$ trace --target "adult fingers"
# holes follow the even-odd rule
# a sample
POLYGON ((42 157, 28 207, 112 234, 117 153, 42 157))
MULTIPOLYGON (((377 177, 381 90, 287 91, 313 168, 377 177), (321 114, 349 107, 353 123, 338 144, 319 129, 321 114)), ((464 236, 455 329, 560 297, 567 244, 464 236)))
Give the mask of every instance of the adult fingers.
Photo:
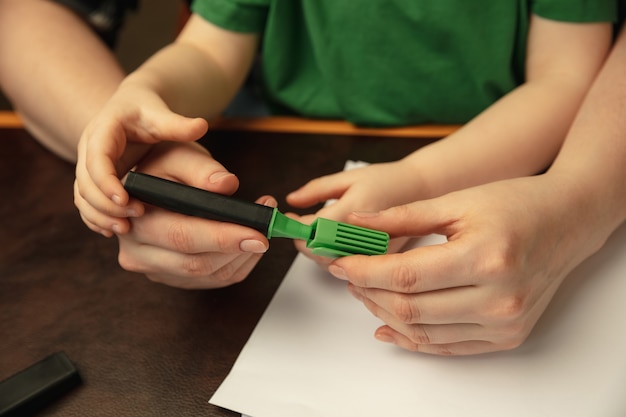
MULTIPOLYGON (((120 245, 119 262, 125 269, 148 274, 153 277, 160 277, 165 280, 172 281, 177 277, 204 277, 217 275, 219 281, 224 285, 228 279, 243 279, 242 274, 247 275, 258 259, 268 248, 268 239, 257 231, 253 229, 229 223, 213 221, 186 216, 156 208, 150 208, 143 217, 134 220, 131 231, 127 236, 120 236, 120 245), (231 278, 219 278, 231 276, 231 278)), ((276 200, 271 197, 265 196, 258 199, 257 204, 276 205, 276 200)))
POLYGON ((246 255, 239 256, 221 268, 209 275, 195 276, 181 276, 179 271, 172 275, 166 275, 161 273, 155 274, 147 274, 147 277, 152 281, 179 288, 190 289, 209 289, 225 287, 240 282, 246 278, 261 258, 261 255, 246 255))
POLYGON ((125 236, 119 236, 120 243, 119 262, 124 269, 145 274, 154 281, 182 288, 214 288, 226 286, 244 279, 256 264, 268 247, 267 239, 255 230, 232 224, 189 217, 159 209, 147 211, 145 216, 135 220, 131 233, 125 236), (161 227, 168 225, 165 229, 155 229, 154 225, 161 227))
POLYGON ((468 287, 459 287, 414 294, 395 293, 390 291, 370 288, 363 288, 348 284, 348 288, 353 296, 365 303, 368 308, 374 315, 381 318, 389 324, 393 322, 401 324, 441 324, 464 323, 482 323, 495 320, 495 315, 491 311, 496 309, 496 302, 492 307, 489 299, 493 297, 490 293, 486 293, 484 289, 472 286, 468 287))
POLYGON ((191 254, 210 252, 229 253, 233 254, 245 252, 265 252, 269 246, 267 238, 262 234, 254 229, 230 223, 203 219, 184 215, 157 208, 148 207, 144 216, 133 219, 131 231, 128 236, 139 243, 184 253, 191 254))
POLYGON ((220 288, 234 284, 239 282, 246 278, 261 258, 261 255, 241 255, 228 264, 224 267, 208 275, 192 276, 181 276, 178 270, 174 274, 152 273, 145 274, 152 281, 179 288, 188 289, 207 289, 220 288))
POLYGON ((386 231, 393 236, 417 237, 437 233, 449 236, 459 220, 462 214, 454 212, 455 208, 450 212, 449 207, 441 198, 431 200, 425 200, 393 207, 377 212, 353 212, 348 216, 348 220, 355 225, 386 231))
MULTIPOLYGON (((418 324, 408 323, 398 319, 395 315, 382 308, 369 299, 363 297, 359 292, 354 292, 355 297, 362 301, 369 311, 386 323, 375 331, 375 336, 378 340, 389 343, 393 343, 405 349, 409 350, 441 355, 465 355, 512 349, 520 345, 527 338, 528 332, 513 332, 500 328, 504 326, 485 325, 477 322, 454 321, 438 324, 418 324)), ((423 311, 429 310, 426 306, 423 311)))
POLYGON ((477 277, 472 275, 474 259, 470 256, 466 256, 462 248, 463 242, 453 241, 442 244, 415 248, 406 252, 373 256, 366 256, 358 255, 339 258, 329 265, 329 272, 339 279, 347 280, 359 287, 368 288, 378 288, 400 293, 410 294, 472 285, 476 284, 477 277))
POLYGON ((383 326, 375 331, 375 336, 378 340, 389 343, 393 343, 402 348, 411 351, 443 356, 454 356, 475 355, 517 348, 517 344, 513 345, 500 344, 483 340, 468 340, 452 343, 437 344, 419 343, 412 340, 401 333, 396 331, 388 326, 383 326))
POLYGON ((152 246, 139 245, 134 241, 127 239, 121 238, 119 260, 122 267, 127 270, 145 274, 153 281, 180 288, 196 289, 203 288, 220 288, 241 281, 258 261, 262 255, 251 253, 183 253, 152 246), (126 256, 127 252, 132 252, 132 257, 126 256))

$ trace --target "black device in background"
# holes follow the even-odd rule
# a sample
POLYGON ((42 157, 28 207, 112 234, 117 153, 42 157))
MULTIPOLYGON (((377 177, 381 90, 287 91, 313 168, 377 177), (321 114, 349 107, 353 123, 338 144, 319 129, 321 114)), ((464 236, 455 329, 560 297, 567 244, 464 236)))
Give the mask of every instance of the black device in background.
POLYGON ((81 384, 82 379, 77 369, 64 352, 57 352, 0 382, 0 417, 24 417, 32 415, 73 388, 81 384))

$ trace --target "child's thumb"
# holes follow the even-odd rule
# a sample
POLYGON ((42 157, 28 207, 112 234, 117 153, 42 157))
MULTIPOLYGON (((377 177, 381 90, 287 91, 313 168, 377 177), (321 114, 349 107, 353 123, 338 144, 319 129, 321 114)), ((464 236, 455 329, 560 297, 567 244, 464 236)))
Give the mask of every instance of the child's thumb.
POLYGON ((157 138, 157 140, 168 141, 190 142, 200 139, 208 130, 208 122, 202 118, 193 118, 187 117, 168 111, 164 111, 154 117, 151 124, 154 131, 150 133, 152 137, 157 138))

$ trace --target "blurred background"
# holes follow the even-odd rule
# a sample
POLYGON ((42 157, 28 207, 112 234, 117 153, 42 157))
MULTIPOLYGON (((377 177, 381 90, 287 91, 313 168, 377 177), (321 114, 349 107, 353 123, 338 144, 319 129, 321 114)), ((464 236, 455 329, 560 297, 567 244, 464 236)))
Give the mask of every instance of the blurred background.
MULTIPOLYGON (((139 9, 128 14, 127 18, 114 51, 126 71, 131 71, 162 46, 171 41, 175 36, 181 0, 141 0, 139 9)), ((0 110, 6 110, 11 109, 10 104, 0 91, 0 110)))

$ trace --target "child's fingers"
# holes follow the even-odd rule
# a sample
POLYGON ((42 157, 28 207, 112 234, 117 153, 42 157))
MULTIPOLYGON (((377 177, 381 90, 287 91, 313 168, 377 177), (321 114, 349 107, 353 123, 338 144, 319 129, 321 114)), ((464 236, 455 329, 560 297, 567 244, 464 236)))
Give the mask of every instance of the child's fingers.
POLYGON ((128 202, 129 197, 118 177, 118 170, 116 166, 124 152, 127 140, 125 129, 121 124, 115 124, 111 126, 96 126, 85 133, 86 137, 81 138, 83 158, 79 158, 79 162, 83 161, 77 168, 77 178, 79 182, 79 188, 82 196, 98 209, 116 215, 122 215, 119 211, 115 212, 114 208, 102 201, 101 195, 113 202, 118 206, 125 206, 128 202))
POLYGON ((90 206, 108 216, 115 217, 134 217, 138 215, 142 212, 142 205, 138 202, 133 202, 125 206, 118 205, 116 201, 111 199, 100 190, 92 180, 85 167, 78 163, 76 170, 76 178, 74 186, 75 202, 80 211, 86 206, 90 206))
POLYGON ((154 143, 162 141, 191 142, 199 139, 206 134, 208 127, 208 123, 203 118, 190 118, 179 115, 168 110, 159 112, 153 116, 147 115, 141 119, 145 131, 140 133, 147 136, 142 141, 149 143, 154 143))
POLYGON ((92 231, 102 235, 108 238, 113 236, 114 234, 112 230, 110 230, 104 229, 90 222, 87 218, 82 215, 82 213, 79 213, 82 220, 87 227, 92 231))
POLYGON ((94 121, 85 131, 79 145, 79 156, 76 170, 75 193, 75 205, 79 210, 84 221, 90 229, 107 236, 114 232, 118 234, 128 233, 130 225, 126 217, 140 216, 144 210, 142 203, 135 200, 129 201, 129 196, 118 177, 124 175, 127 168, 121 166, 128 163, 122 161, 129 140, 145 143, 154 143, 164 140, 176 139, 181 140, 194 140, 206 133, 206 122, 201 119, 191 119, 176 115, 168 111, 162 112, 161 117, 151 118, 144 115, 125 117, 106 118, 94 121))
POLYGON ((120 166, 122 157, 129 140, 152 144, 164 141, 195 141, 205 134, 208 126, 205 120, 198 118, 187 118, 168 111, 155 111, 153 116, 143 114, 135 120, 116 123, 91 130, 85 150, 85 158, 87 170, 94 183, 106 197, 123 207, 128 203, 129 197, 118 178, 124 175, 125 168, 120 166))
POLYGON ((342 172, 336 174, 328 175, 313 179, 298 189, 287 195, 286 199, 288 203, 294 207, 304 208, 333 199, 341 197, 346 190, 351 184, 348 173, 342 172))
POLYGON ((94 156, 87 163, 87 173, 86 178, 81 177, 80 187, 81 195, 97 208, 107 213, 114 215, 123 216, 126 208, 129 202, 129 197, 120 180, 115 169, 111 170, 110 160, 103 156, 94 156))
POLYGON ((321 209, 316 213, 316 216, 330 219, 343 222, 346 222, 347 216, 354 211, 356 207, 360 207, 362 206, 352 199, 349 195, 347 195, 327 205, 321 209))
MULTIPOLYGON (((77 187, 77 182, 75 182, 75 193, 74 202, 80 213, 81 217, 87 226, 91 229, 106 236, 110 236, 111 232, 119 234, 123 234, 128 232, 130 225, 127 219, 122 216, 116 216, 108 215, 97 209, 84 199, 76 189, 77 187), (104 233, 105 231, 109 233, 104 233)), ((141 214, 143 211, 143 207, 142 210, 136 214, 141 214)))
MULTIPOLYGON (((82 210, 86 206, 90 207, 108 217, 138 217, 142 215, 145 209, 142 203, 137 200, 132 200, 124 207, 119 206, 111 201, 101 194, 97 192, 90 196, 89 192, 83 194, 79 191, 77 194, 77 198, 84 203, 78 208, 82 210)), ((90 190, 95 189, 92 186, 90 190)))
POLYGON ((88 206, 83 206, 79 212, 81 218, 88 228, 107 237, 109 237, 114 234, 126 234, 130 229, 130 225, 127 219, 108 217, 88 206))

